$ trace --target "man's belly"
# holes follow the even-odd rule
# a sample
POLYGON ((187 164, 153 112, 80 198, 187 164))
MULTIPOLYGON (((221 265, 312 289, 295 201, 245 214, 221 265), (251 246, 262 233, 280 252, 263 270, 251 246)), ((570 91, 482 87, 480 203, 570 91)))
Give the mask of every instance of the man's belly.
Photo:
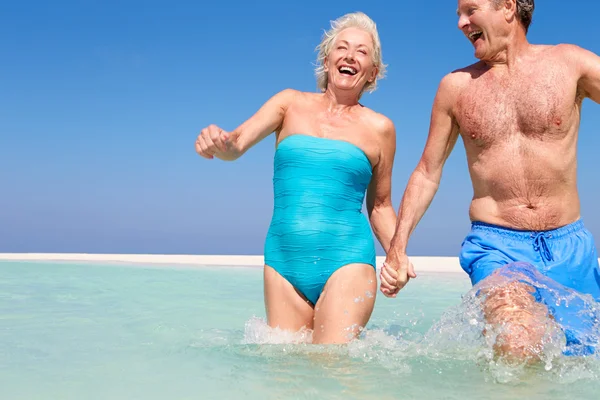
POLYGON ((490 196, 475 197, 472 201, 469 212, 471 221, 479 221, 514 229, 536 231, 542 231, 556 228, 570 224, 580 218, 580 206, 579 199, 576 193, 571 193, 560 196, 550 196, 534 199, 521 197, 496 199, 490 196))

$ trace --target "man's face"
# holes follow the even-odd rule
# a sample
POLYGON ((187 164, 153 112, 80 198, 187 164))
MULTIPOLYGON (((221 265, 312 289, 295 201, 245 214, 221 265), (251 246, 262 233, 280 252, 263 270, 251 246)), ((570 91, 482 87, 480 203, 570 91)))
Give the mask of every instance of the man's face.
POLYGON ((457 13, 459 18, 458 23, 458 27, 473 45, 475 49, 475 57, 481 60, 486 60, 491 58, 502 50, 502 45, 505 34, 508 31, 509 25, 505 17, 505 6, 496 7, 493 0, 459 0, 457 13))

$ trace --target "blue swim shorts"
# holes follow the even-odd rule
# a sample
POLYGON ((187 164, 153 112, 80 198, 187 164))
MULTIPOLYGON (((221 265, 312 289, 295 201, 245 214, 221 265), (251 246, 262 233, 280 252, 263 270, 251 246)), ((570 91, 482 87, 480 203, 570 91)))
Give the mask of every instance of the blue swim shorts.
POLYGON ((545 231, 525 231, 506 228, 480 222, 473 222, 470 232, 463 242, 459 259, 462 268, 469 276, 474 286, 502 267, 513 268, 517 272, 524 273, 533 280, 538 273, 547 278, 537 286, 535 296, 537 300, 547 305, 550 313, 562 326, 567 338, 567 347, 575 348, 579 346, 579 350, 570 353, 592 353, 589 343, 596 343, 598 338, 597 303, 600 299, 600 270, 597 251, 592 234, 585 228, 583 222, 580 220, 573 223, 556 229, 545 231), (584 295, 590 295, 592 302, 584 300, 580 297, 570 304, 556 303, 556 299, 569 297, 573 299, 572 290, 584 295), (527 272, 527 264, 531 265, 534 273, 527 272))

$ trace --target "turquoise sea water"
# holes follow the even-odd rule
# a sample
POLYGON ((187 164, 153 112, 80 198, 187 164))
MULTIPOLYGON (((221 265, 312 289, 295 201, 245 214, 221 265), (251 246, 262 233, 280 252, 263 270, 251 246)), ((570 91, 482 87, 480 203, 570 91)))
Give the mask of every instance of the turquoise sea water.
POLYGON ((250 268, 144 266, 62 263, 0 262, 0 396, 3 400, 22 399, 293 399, 488 399, 518 398, 537 399, 597 399, 600 382, 600 362, 596 359, 553 357, 546 365, 526 368, 509 367, 495 362, 489 357, 489 347, 481 337, 479 322, 461 296, 471 290, 467 277, 457 274, 421 274, 394 300, 378 295, 374 314, 362 339, 346 346, 319 346, 290 342, 300 338, 268 329, 263 322, 262 269, 250 268))

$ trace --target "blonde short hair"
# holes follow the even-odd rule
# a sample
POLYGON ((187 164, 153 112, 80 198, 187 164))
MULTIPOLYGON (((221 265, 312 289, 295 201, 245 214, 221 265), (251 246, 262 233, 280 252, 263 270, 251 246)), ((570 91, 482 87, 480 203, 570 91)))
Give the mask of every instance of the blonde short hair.
POLYGON ((378 73, 373 82, 367 82, 360 93, 362 95, 363 91, 373 92, 377 86, 377 80, 385 77, 386 69, 387 66, 383 64, 380 39, 375 22, 365 14, 361 12, 356 12, 344 15, 331 22, 331 29, 325 32, 321 42, 317 47, 318 52, 317 61, 317 66, 315 72, 317 80, 317 86, 320 91, 324 92, 328 84, 328 74, 325 68, 325 59, 329 54, 338 34, 345 29, 350 28, 358 28, 363 30, 370 34, 372 38, 374 47, 372 57, 373 64, 378 68, 378 73))

